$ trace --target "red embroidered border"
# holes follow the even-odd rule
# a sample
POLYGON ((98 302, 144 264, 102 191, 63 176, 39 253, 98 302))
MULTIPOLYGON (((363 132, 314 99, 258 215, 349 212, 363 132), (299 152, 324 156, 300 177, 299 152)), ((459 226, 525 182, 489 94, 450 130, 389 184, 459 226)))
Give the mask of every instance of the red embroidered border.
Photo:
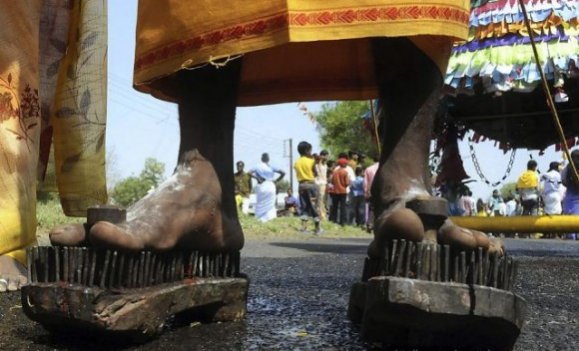
POLYGON ((135 69, 139 70, 169 57, 182 54, 188 51, 246 37, 259 35, 264 33, 271 32, 290 26, 319 26, 341 24, 414 20, 421 18, 429 20, 443 20, 468 26, 469 12, 462 8, 431 5, 426 6, 414 5, 412 6, 392 6, 379 8, 353 9, 334 11, 325 11, 305 13, 284 13, 267 18, 202 34, 193 38, 178 41, 159 48, 154 49, 144 54, 135 61, 135 69))

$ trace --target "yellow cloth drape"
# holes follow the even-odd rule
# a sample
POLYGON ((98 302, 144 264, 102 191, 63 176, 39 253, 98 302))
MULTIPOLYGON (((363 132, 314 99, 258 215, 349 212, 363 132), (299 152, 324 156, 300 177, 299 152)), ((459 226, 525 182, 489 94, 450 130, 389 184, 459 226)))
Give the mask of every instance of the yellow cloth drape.
POLYGON ((415 1, 391 0, 257 0, 250 1, 230 0, 200 0, 193 2, 178 0, 139 0, 134 84, 137 89, 167 100, 174 100, 169 88, 161 92, 149 83, 180 70, 244 54, 239 100, 239 105, 255 105, 294 101, 334 99, 363 99, 377 96, 377 90, 373 71, 374 67, 369 38, 407 36, 438 65, 442 73, 445 69, 453 39, 466 39, 468 31, 469 0, 427 0, 415 1))
POLYGON ((54 128, 54 142, 56 177, 63 210, 68 216, 86 216, 87 207, 106 202, 105 148, 107 56, 107 41, 106 0, 81 0, 72 2, 70 30, 68 32, 68 45, 66 55, 60 64, 54 110, 51 114, 51 122, 54 128))
POLYGON ((8 255, 25 262, 24 248, 36 243, 36 184, 44 175, 52 138, 56 152, 57 179, 65 212, 69 215, 85 215, 86 206, 106 201, 104 162, 104 138, 106 99, 106 0, 28 0, 16 1, 0 0, 0 7, 0 147, 0 255, 8 255))

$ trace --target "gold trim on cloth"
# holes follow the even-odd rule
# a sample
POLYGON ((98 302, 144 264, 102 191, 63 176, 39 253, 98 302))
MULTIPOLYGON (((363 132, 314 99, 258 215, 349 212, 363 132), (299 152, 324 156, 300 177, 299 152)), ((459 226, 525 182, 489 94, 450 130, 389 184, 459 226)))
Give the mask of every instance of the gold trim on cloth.
MULTIPOLYGON (((181 69, 193 67, 244 54, 244 60, 239 100, 239 105, 253 105, 297 100, 348 99, 365 98, 376 95, 369 37, 429 37, 446 48, 455 39, 466 39, 468 31, 469 1, 436 1, 318 0, 279 0, 229 1, 201 0, 193 3, 179 0, 139 0, 134 84, 136 88, 168 100, 173 98, 153 89, 147 85, 157 79, 171 74, 181 69)), ((441 52, 427 52, 438 64, 447 60, 447 50, 441 52)), ((431 47, 428 40, 416 39, 427 47, 431 47)))

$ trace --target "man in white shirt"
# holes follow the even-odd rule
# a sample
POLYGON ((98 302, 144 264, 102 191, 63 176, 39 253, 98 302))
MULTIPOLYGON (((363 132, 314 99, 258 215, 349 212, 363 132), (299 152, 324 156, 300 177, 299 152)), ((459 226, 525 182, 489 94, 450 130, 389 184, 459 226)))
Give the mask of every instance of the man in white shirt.
POLYGON ((549 171, 541 176, 542 191, 541 195, 543 200, 545 214, 553 215, 562 214, 562 209, 561 203, 562 199, 562 187, 561 176, 559 172, 560 163, 555 161, 550 163, 549 167, 549 171))

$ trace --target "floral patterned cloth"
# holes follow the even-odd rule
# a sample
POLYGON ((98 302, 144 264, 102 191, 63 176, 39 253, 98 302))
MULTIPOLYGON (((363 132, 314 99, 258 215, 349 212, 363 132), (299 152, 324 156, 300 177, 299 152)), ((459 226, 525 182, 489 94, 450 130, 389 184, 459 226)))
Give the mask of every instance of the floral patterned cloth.
POLYGON ((0 108, 0 255, 8 255, 25 262, 24 248, 36 242, 36 187, 43 180, 52 144, 54 149, 57 183, 63 208, 67 215, 84 216, 88 206, 106 202, 104 135, 106 120, 106 0, 24 0, 16 1, 0 0, 0 9, 0 108))

